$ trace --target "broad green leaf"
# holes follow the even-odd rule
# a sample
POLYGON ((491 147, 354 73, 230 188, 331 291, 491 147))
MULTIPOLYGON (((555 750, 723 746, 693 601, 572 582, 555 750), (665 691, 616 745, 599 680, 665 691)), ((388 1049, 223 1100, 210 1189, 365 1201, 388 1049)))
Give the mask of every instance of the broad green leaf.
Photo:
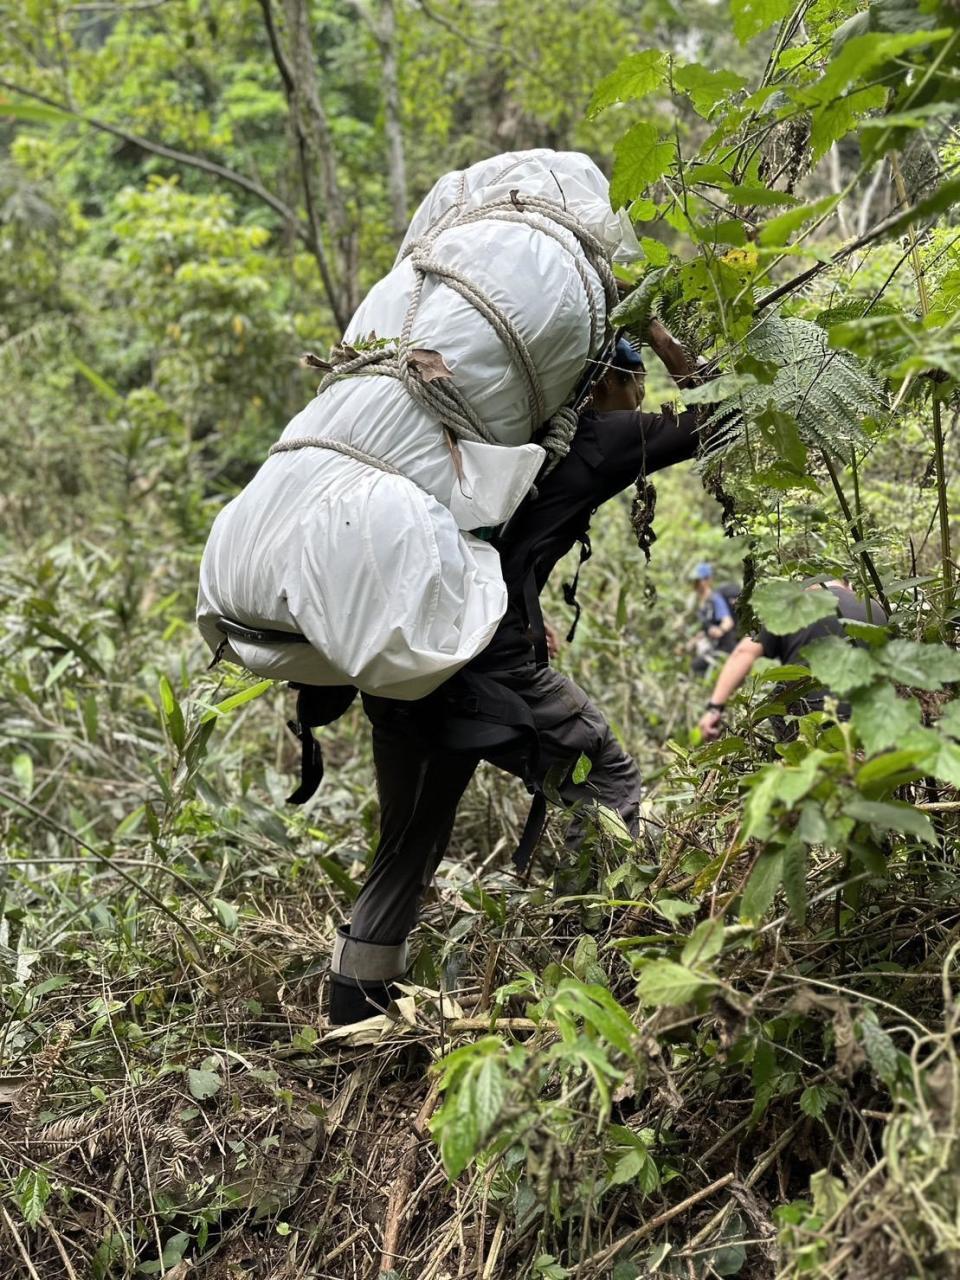
POLYGON ((638 239, 641 249, 646 259, 655 267, 666 267, 670 260, 670 252, 668 248, 657 240, 647 236, 643 236, 638 239))
POLYGON ((682 951, 681 959, 684 965, 690 966, 705 963, 720 953, 724 944, 725 928, 720 920, 712 918, 700 923, 690 936, 682 951))
POLYGON ((841 95, 856 82, 864 82, 875 69, 909 50, 942 41, 951 34, 944 29, 936 31, 919 31, 894 34, 883 32, 872 32, 850 38, 831 61, 821 79, 804 90, 801 96, 803 101, 810 105, 829 102, 841 95))
POLYGON ((615 156, 610 187, 610 200, 614 209, 627 205, 667 171, 674 154, 673 142, 660 140, 660 133, 656 125, 646 122, 640 122, 627 131, 615 148, 615 156))
POLYGON ((336 859, 328 855, 317 855, 316 861, 340 890, 347 897, 348 901, 354 902, 359 893, 359 887, 336 859))
POLYGON ((839 202, 839 197, 827 196, 811 203, 785 212, 767 220, 760 229, 759 242, 764 247, 780 247, 788 244, 791 235, 809 221, 833 207, 839 202))
POLYGON ((845 803, 843 809, 844 813, 858 821, 868 823, 883 830, 914 835, 921 839, 930 843, 935 843, 935 835, 928 816, 907 804, 874 801, 861 797, 855 797, 845 803))
POLYGON ((898 1070, 898 1054, 894 1043, 890 1036, 880 1025, 873 1011, 869 1010, 863 1013, 857 1020, 856 1024, 866 1056, 877 1078, 889 1088, 893 1087, 896 1081, 898 1070))
POLYGON ((960 682, 960 653, 941 644, 926 644, 903 639, 890 641, 878 655, 878 659, 890 676, 904 685, 932 691, 940 690, 944 683, 960 682))
POLYGON ((766 913, 773 901, 776 891, 782 880, 784 855, 782 850, 762 852, 752 871, 743 893, 741 901, 740 914, 743 920, 749 922, 758 922, 766 913))
POLYGON ((883 107, 887 98, 887 90, 881 85, 852 91, 848 96, 842 96, 816 108, 813 113, 810 140, 813 162, 818 162, 829 150, 833 144, 845 136, 856 127, 865 113, 883 107))
POLYGON ((877 673, 876 665, 870 653, 837 636, 825 636, 805 646, 800 654, 809 664, 812 674, 818 681, 822 681, 832 694, 842 697, 870 683, 877 673))
POLYGON ((806 918, 807 904, 806 875, 808 863, 807 848, 801 839, 795 839, 784 849, 783 860, 782 883, 789 908, 798 924, 803 925, 806 918))
POLYGON ((655 960, 646 966, 641 973, 638 983, 637 992, 639 999, 646 1004, 658 1007, 680 1005, 688 1002, 715 983, 713 979, 699 974, 685 966, 669 960, 655 960))
POLYGON ((906 734, 920 726, 920 710, 915 700, 900 698, 891 683, 881 682, 859 690, 851 697, 852 723, 861 741, 868 752, 872 754, 893 746, 906 734))
POLYGON ((870 788, 881 782, 885 782, 889 785, 890 780, 918 774, 930 755, 931 746, 925 742, 919 745, 884 753, 867 762, 857 771, 856 780, 859 787, 865 789, 870 788))
POLYGON ((785 17, 792 7, 791 0, 731 0, 731 11, 734 33, 742 45, 785 17))
POLYGON ((239 914, 233 905, 218 897, 213 897, 211 900, 217 915, 224 928, 229 932, 235 932, 239 923, 239 914))
POLYGON ((45 1172, 41 1169, 24 1169, 17 1178, 14 1187, 16 1202, 24 1219, 30 1227, 35 1227, 43 1215, 52 1190, 50 1183, 45 1172))
POLYGON ((646 50, 626 56, 614 70, 599 83, 587 110, 587 118, 594 118, 608 107, 616 103, 640 100, 656 90, 665 82, 669 55, 657 50, 646 50))
POLYGON ((755 611, 768 630, 775 635, 786 635, 831 615, 836 615, 838 607, 837 597, 827 590, 815 588, 805 588, 802 583, 783 579, 770 579, 757 586, 750 601, 755 611))
POLYGON ((960 699, 949 703, 944 707, 937 726, 941 732, 955 738, 960 739, 960 699))
POLYGON ((703 117, 709 117, 714 107, 719 103, 726 103, 747 84, 746 79, 733 71, 725 69, 708 69, 698 63, 692 63, 675 70, 673 74, 673 85, 688 96, 696 112, 703 117))
POLYGON ((578 785, 586 781, 592 769, 592 762, 589 757, 581 753, 574 767, 572 774, 572 782, 578 785))
POLYGON ((215 1095, 222 1086, 222 1078, 217 1072, 205 1069, 188 1069, 186 1073, 188 1088, 192 1096, 198 1100, 204 1100, 215 1095))
POLYGON ((822 1085, 812 1085, 803 1090, 800 1099, 800 1109, 805 1115, 818 1120, 822 1119, 831 1100, 831 1096, 827 1087, 822 1085))
POLYGON ((506 1077, 501 1063, 496 1057, 488 1056, 479 1064, 472 1086, 471 1108, 476 1119, 477 1131, 477 1142, 481 1143, 496 1123, 506 1096, 506 1077))
POLYGON ((862 642, 872 649, 882 647, 890 639, 890 633, 888 627, 841 617, 840 622, 845 633, 852 639, 862 642))

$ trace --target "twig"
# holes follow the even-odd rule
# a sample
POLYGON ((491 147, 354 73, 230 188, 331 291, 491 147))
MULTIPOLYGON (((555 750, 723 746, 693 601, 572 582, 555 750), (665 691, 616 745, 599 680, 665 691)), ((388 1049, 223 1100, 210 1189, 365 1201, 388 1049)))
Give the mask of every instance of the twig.
POLYGON ((354 1231, 316 1264, 318 1272, 326 1269, 328 1265, 339 1257, 352 1244, 362 1235, 366 1233, 368 1227, 362 1226, 354 1231))
POLYGON ((16 1245, 32 1280, 42 1280, 32 1262, 15 1225, 4 1207, 0 1204, 0 1214, 12 1235, 16 1245))
POLYGON ((734 1173, 730 1172, 649 1221, 604 1249, 590 1256, 583 1261, 581 1268, 592 1266, 601 1267, 611 1260, 624 1248, 632 1246, 693 1206, 730 1184, 735 1178, 734 1173))
POLYGON ((439 1097, 439 1083, 434 1081, 413 1123, 413 1130, 407 1140, 400 1162, 400 1168, 389 1198, 385 1219, 381 1257, 379 1269, 381 1274, 392 1271, 394 1259, 398 1256, 398 1250, 402 1225, 409 1215, 410 1201, 415 1178, 417 1149, 425 1134, 426 1125, 439 1097))

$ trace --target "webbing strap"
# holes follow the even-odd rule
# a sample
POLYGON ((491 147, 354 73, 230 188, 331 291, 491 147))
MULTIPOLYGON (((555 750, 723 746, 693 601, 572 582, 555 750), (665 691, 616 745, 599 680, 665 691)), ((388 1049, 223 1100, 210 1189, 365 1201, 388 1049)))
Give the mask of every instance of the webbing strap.
POLYGON ((525 579, 523 589, 523 598, 524 610, 533 645, 537 668, 549 666, 549 656, 544 622, 536 580, 535 567, 531 567, 525 579))
POLYGON ((297 705, 297 719, 288 721, 288 727, 301 743, 300 784, 288 798, 288 803, 298 805, 303 804, 314 795, 323 779, 324 773, 324 764, 321 745, 314 736, 306 714, 306 700, 309 695, 302 689, 298 692, 297 705))
POLYGON ((547 800, 542 790, 538 789, 534 794, 521 836, 512 859, 519 874, 526 871, 544 830, 547 813, 547 800))
POLYGON ((582 612, 582 608, 577 595, 581 570, 584 563, 592 557, 592 547, 589 532, 584 532, 580 539, 580 554, 575 574, 572 582, 563 584, 563 596, 566 604, 575 610, 573 620, 567 634, 566 640, 570 644, 574 639, 582 612))

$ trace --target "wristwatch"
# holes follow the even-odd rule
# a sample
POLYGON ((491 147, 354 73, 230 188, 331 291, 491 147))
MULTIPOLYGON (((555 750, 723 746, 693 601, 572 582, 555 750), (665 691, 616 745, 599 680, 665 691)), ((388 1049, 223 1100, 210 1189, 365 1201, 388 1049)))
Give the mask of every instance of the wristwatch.
POLYGON ((725 705, 710 701, 706 704, 706 710, 721 713, 725 710, 725 705))

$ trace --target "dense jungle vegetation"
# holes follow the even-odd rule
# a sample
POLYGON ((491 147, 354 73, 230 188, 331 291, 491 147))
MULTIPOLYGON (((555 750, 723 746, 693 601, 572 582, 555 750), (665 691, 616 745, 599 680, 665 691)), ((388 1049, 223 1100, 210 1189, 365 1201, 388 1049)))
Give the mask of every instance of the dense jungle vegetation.
MULTIPOLYGON (((902 1280, 960 1275, 960 730, 956 536, 950 486, 960 460, 959 32, 957 0, 26 0, 0 0, 0 420, 5 480, 0 501, 0 831, 0 1255, 4 1280, 385 1277, 402 1280, 712 1277, 902 1280), (439 174, 499 151, 534 146, 586 149, 611 176, 614 203, 629 207, 643 250, 623 317, 639 331, 652 313, 720 369, 728 413, 707 457, 658 478, 657 540, 648 566, 635 544, 628 496, 601 511, 581 587, 584 621, 557 661, 594 696, 646 773, 650 838, 637 847, 606 820, 588 844, 600 873, 590 894, 554 897, 563 821, 556 815, 526 885, 508 862, 527 801, 520 784, 485 769, 471 788, 419 933, 420 952, 399 1020, 330 1032, 319 1009, 330 945, 374 848, 377 812, 366 724, 357 711, 324 734, 329 777, 305 812, 284 804, 296 758, 287 691, 209 661, 191 620, 200 550, 212 520, 316 386, 296 358, 334 343, 357 301, 390 264, 412 208, 439 174), (842 575, 890 603, 895 623, 818 645, 811 666, 854 710, 840 728, 807 715, 794 742, 777 748, 767 720, 804 669, 757 668, 712 745, 694 730, 710 686, 689 674, 690 566, 704 557, 745 583, 743 614, 789 630, 819 609, 804 580, 842 575)), ((650 357, 650 402, 676 398, 650 357)), ((570 616, 556 583, 547 607, 559 630, 570 616)))

